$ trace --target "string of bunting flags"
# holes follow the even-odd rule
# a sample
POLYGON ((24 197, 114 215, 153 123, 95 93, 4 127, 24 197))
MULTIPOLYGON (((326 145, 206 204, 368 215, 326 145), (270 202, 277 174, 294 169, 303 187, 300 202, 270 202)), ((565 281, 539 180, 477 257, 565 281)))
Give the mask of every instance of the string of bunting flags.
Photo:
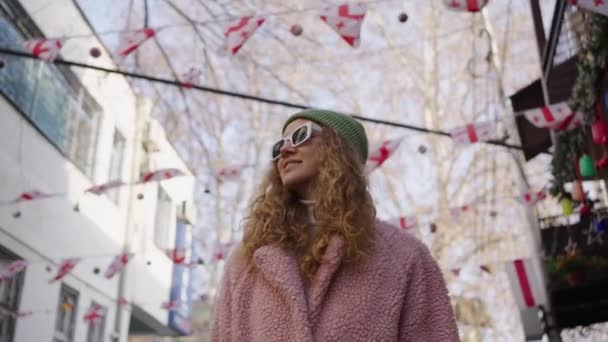
MULTIPOLYGON (((151 183, 155 182, 159 182, 186 175, 183 171, 173 168, 165 168, 148 172, 142 175, 139 181, 131 183, 129 183, 119 180, 114 180, 101 184, 95 185, 82 191, 85 194, 92 193, 90 194, 100 195, 110 190, 124 186, 133 186, 151 183)), ((47 193, 36 189, 32 189, 21 193, 15 199, 0 201, 0 205, 3 206, 16 204, 57 197, 64 197, 68 195, 68 193, 47 193)))

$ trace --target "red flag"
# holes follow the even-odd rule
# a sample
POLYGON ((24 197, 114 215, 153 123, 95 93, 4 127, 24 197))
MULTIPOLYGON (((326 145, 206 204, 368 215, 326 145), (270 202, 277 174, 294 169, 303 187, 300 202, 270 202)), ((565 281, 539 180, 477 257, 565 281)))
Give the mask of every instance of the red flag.
POLYGON ((249 165, 245 164, 242 164, 238 165, 233 165, 225 166, 221 168, 217 171, 217 177, 221 180, 235 180, 239 178, 243 170, 249 165))
POLYGON ((120 180, 115 180, 102 184, 93 186, 85 191, 86 192, 95 193, 93 194, 99 195, 111 189, 125 185, 127 184, 120 180))
POLYGON ((148 172, 142 176, 141 183, 146 183, 156 181, 160 181, 170 179, 179 176, 185 175, 181 170, 172 168, 165 169, 161 169, 156 171, 148 172))
POLYGON ((72 270, 80 260, 81 259, 75 258, 69 258, 64 260, 63 260, 60 265, 57 274, 52 278, 51 282, 57 281, 61 279, 72 271, 72 270))
POLYGON ((28 262, 24 260, 16 260, 14 261, 3 265, 0 269, 0 281, 7 281, 15 275, 23 270, 28 266, 28 262))
POLYGON ((541 190, 537 192, 528 191, 516 198, 521 202, 525 204, 532 205, 533 205, 542 200, 546 199, 547 195, 545 191, 546 190, 541 190))
POLYGON ((63 45, 63 41, 59 39, 32 39, 24 42, 23 45, 25 49, 35 57, 48 62, 52 62, 57 56, 59 52, 63 45))
POLYGON ((174 249, 170 249, 166 251, 166 255, 176 264, 184 264, 186 259, 186 249, 184 248, 176 248, 174 249))
POLYGON ((383 164, 396 150, 399 146, 403 138, 396 138, 383 141, 380 145, 376 147, 371 149, 367 160, 366 167, 366 173, 368 174, 383 164))
POLYGON ((122 297, 120 297, 117 301, 118 304, 121 305, 128 305, 129 303, 129 302, 126 298, 122 297))
POLYGON ((454 218, 458 218, 463 214, 467 212, 471 209, 468 205, 462 205, 464 206, 453 207, 449 209, 450 215, 454 218))
POLYGON ((31 191, 25 192, 19 195, 12 203, 16 203, 30 201, 58 196, 58 194, 48 194, 37 190, 33 190, 31 191))
POLYGON ((397 219, 398 225, 398 227, 402 229, 407 231, 416 228, 418 224, 417 219, 414 215, 409 215, 411 216, 402 216, 397 219))
POLYGON ((103 318, 105 314, 105 312, 104 308, 99 305, 94 304, 96 305, 91 306, 84 316, 84 320, 90 324, 93 324, 97 322, 103 318))
POLYGON ((126 32, 121 35, 119 45, 117 51, 117 55, 124 58, 134 51, 143 43, 148 39, 155 35, 155 30, 151 28, 144 28, 136 31, 126 32))
POLYGON ((108 267, 104 274, 106 278, 110 279, 116 274, 120 272, 121 272, 124 267, 128 262, 133 255, 133 254, 128 253, 124 253, 116 256, 115 257, 112 262, 108 267))
POLYGON ((549 128, 554 129, 559 127, 562 122, 570 117, 570 120, 574 120, 575 116, 566 101, 534 109, 524 112, 526 119, 535 126, 541 128, 549 128))
POLYGON ((29 310, 25 311, 12 310, 11 309, 10 314, 13 318, 21 318, 29 316, 33 314, 33 311, 29 310))
POLYGON ((360 45, 360 34, 361 28, 367 9, 367 5, 363 3, 359 3, 357 4, 343 4, 339 6, 328 8, 322 11, 320 18, 325 22, 350 45, 355 48, 360 45))
POLYGON ((174 311, 179 309, 181 305, 181 304, 179 301, 175 300, 169 300, 171 301, 164 302, 161 304, 161 308, 166 309, 164 310, 174 311))
POLYGON ((608 16, 608 1, 604 0, 572 0, 568 1, 573 5, 576 5, 587 10, 591 11, 608 16))
POLYGON ((474 12, 478 12, 487 4, 488 0, 444 0, 444 4, 446 5, 448 9, 454 10, 474 12))
POLYGON ((264 22, 265 18, 255 18, 248 16, 239 19, 239 20, 229 23, 224 33, 225 37, 225 48, 234 56, 244 44, 257 30, 264 22))
POLYGON ((182 86, 186 87, 187 88, 191 88, 195 85, 199 83, 202 72, 201 70, 194 68, 190 68, 186 73, 182 74, 181 78, 182 82, 182 86))
POLYGON ((494 133, 495 126, 493 122, 481 122, 483 123, 467 124, 466 126, 455 128, 450 131, 450 134, 456 143, 463 144, 471 144, 486 141, 491 139, 494 133))

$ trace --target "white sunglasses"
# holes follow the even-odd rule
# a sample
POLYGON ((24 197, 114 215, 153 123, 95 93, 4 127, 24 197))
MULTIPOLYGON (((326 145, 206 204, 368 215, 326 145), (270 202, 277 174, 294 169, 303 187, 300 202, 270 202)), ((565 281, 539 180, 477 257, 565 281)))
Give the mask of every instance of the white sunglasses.
POLYGON ((285 137, 278 141, 273 145, 272 152, 272 160, 274 161, 278 159, 281 155, 280 150, 287 140, 292 147, 296 147, 302 144, 308 140, 312 137, 312 132, 315 131, 319 132, 323 129, 318 125, 312 122, 308 122, 293 130, 289 136, 285 137))

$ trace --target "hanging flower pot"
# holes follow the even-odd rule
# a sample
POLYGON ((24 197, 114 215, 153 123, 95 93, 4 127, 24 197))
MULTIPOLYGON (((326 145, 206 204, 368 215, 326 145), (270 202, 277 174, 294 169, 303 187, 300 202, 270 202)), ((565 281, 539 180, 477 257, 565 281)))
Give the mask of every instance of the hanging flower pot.
POLYGON ((564 216, 568 216, 572 214, 574 210, 574 204, 571 198, 563 198, 560 202, 562 209, 562 211, 564 216))
POLYGON ((602 119, 597 119, 593 124, 591 128, 593 141, 597 144, 604 145, 608 142, 608 128, 606 124, 602 119))
POLYGON ((579 181, 575 181, 573 184, 572 194, 572 198, 576 201, 580 202, 584 200, 585 196, 582 185, 583 184, 579 181))
POLYGON ((583 177, 591 177, 595 176, 595 168, 593 159, 587 154, 584 154, 579 160, 579 166, 582 178, 583 177))

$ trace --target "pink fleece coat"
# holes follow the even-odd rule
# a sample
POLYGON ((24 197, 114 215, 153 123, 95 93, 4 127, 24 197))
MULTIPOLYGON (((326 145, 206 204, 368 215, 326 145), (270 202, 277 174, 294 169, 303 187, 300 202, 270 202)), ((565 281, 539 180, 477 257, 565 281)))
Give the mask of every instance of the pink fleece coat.
POLYGON ((211 341, 262 341, 266 342, 283 341, 413 341, 427 342, 434 341, 448 342, 459 340, 456 324, 443 277, 436 263, 425 246, 414 237, 384 222, 378 222, 373 245, 366 261, 355 264, 343 263, 343 239, 336 236, 331 239, 324 256, 324 260, 309 287, 302 281, 295 256, 276 246, 268 245, 260 248, 253 254, 257 269, 249 266, 241 253, 237 249, 228 259, 217 305, 211 335, 211 341))

